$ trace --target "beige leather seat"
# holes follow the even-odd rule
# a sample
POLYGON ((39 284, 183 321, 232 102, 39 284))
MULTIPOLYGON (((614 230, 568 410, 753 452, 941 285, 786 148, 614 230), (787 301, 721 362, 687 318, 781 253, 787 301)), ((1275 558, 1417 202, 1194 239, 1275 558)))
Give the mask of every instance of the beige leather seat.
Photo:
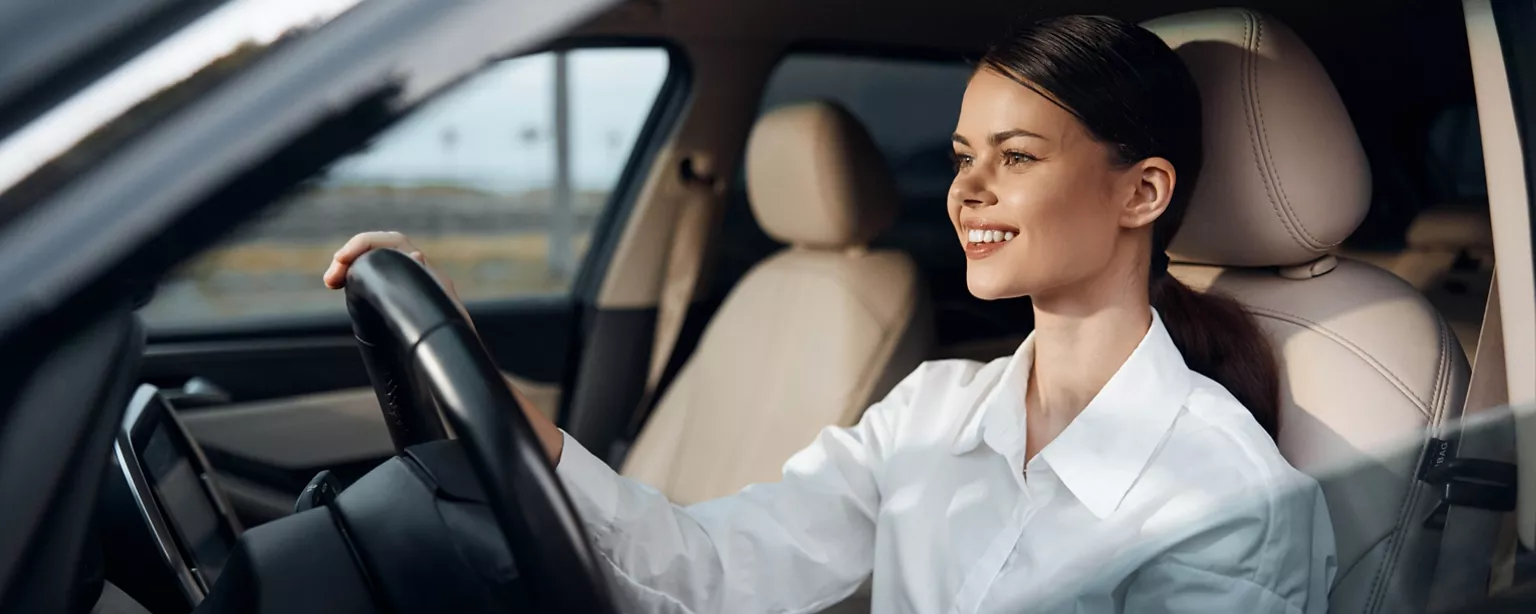
POLYGON ((791 246, 757 264, 733 289, 706 328, 697 348, 663 395, 624 463, 623 472, 657 488, 678 504, 688 504, 730 494, 751 483, 778 480, 782 464, 827 425, 849 425, 920 362, 933 338, 926 291, 914 263, 903 252, 865 249, 865 245, 893 222, 899 205, 894 182, 866 130, 847 111, 827 103, 810 103, 781 108, 762 117, 750 136, 746 164, 748 194, 757 223, 771 236, 791 246))
POLYGON ((1387 271, 1328 253, 1357 227, 1368 208, 1371 182, 1367 162, 1349 117, 1325 71, 1297 36, 1274 19, 1242 9, 1221 9, 1161 18, 1145 24, 1179 51, 1201 87, 1205 122, 1205 165, 1185 222, 1170 251, 1174 275, 1197 288, 1224 292, 1248 305, 1272 340, 1283 364, 1279 446, 1289 461, 1322 481, 1336 531, 1339 573, 1330 599, 1333 612, 1419 612, 1425 609, 1436 565, 1440 533, 1423 526, 1437 499, 1434 489, 1416 479, 1416 466, 1429 434, 1460 415, 1469 367, 1445 320, 1415 287, 1387 271))
POLYGON ((1493 242, 1490 218, 1487 206, 1442 205, 1425 209, 1415 217, 1406 234, 1404 250, 1396 252, 1343 251, 1341 253, 1375 264, 1392 272, 1422 291, 1447 320, 1469 359, 1474 357, 1493 270, 1493 242))

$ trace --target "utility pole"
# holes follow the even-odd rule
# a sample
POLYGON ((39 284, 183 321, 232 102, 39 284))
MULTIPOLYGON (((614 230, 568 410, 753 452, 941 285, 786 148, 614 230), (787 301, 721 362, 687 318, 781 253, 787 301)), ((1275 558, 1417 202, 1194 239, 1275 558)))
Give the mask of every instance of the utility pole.
POLYGON ((550 273, 558 279, 563 281, 571 279, 575 273, 573 237, 574 230, 573 196, 570 164, 571 156, 569 102, 568 52, 556 50, 553 54, 554 66, 553 101, 554 105, 553 124, 555 162, 550 205, 548 251, 548 265, 550 273))

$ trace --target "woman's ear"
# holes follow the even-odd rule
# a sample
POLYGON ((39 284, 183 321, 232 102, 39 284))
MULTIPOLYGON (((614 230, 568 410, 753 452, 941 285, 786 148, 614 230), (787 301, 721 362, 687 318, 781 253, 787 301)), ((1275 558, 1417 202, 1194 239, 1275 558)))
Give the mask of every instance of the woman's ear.
POLYGON ((1131 185, 1130 196, 1123 209, 1121 217, 1122 226, 1128 228, 1138 228, 1152 224, 1165 211, 1171 200, 1176 180, 1175 167, 1167 160, 1159 156, 1143 160, 1128 169, 1126 179, 1131 185))

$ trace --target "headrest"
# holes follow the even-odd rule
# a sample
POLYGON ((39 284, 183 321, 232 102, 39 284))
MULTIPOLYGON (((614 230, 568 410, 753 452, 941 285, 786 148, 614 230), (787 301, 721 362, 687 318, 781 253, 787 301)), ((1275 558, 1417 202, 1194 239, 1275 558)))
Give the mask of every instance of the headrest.
POLYGON ((839 248, 865 244, 892 224, 899 205, 895 184, 882 155, 863 126, 844 108, 828 102, 810 102, 778 108, 762 117, 755 126, 748 141, 746 177, 750 206, 759 225, 773 238, 793 245, 820 248, 839 248))
POLYGON ((1168 250, 1174 261, 1239 266, 1281 266, 1301 264, 1318 258, 1350 235, 1362 221, 1369 207, 1371 182, 1368 163, 1349 116, 1323 67, 1300 39, 1284 25, 1270 17, 1244 9, 1213 9, 1165 17, 1142 24, 1169 44, 1185 61, 1201 91, 1204 123, 1204 165, 1182 226, 1168 250))

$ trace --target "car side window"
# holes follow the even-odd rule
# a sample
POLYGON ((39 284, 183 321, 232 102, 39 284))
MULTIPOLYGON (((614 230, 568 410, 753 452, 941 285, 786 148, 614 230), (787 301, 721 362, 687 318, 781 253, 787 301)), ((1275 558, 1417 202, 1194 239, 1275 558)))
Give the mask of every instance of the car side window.
POLYGON ((178 269, 161 283, 155 298, 140 312, 149 326, 199 326, 236 320, 345 311, 341 295, 322 287, 319 278, 335 250, 356 232, 391 229, 407 234, 452 281, 465 302, 567 293, 587 251, 589 237, 623 171, 670 70, 668 52, 662 48, 626 47, 549 52, 501 61, 435 99, 384 132, 366 148, 338 161, 325 173, 228 240, 178 269))

